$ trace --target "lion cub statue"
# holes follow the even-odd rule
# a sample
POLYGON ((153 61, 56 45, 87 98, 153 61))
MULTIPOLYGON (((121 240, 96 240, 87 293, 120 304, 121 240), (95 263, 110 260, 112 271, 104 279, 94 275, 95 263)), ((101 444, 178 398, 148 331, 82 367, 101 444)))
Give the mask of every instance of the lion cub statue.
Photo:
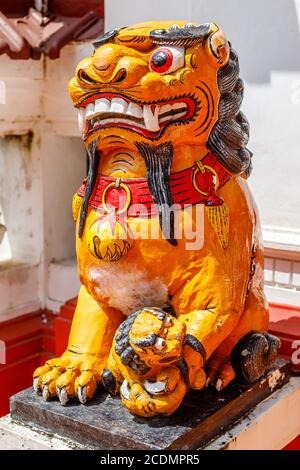
POLYGON ((94 54, 80 62, 69 85, 70 94, 78 112, 79 126, 89 158, 89 173, 73 200, 73 212, 76 223, 78 267, 81 285, 67 349, 61 357, 49 360, 34 372, 34 388, 47 400, 57 396, 63 406, 73 397, 84 403, 94 396, 100 381, 111 394, 118 394, 130 412, 141 416, 170 415, 178 408, 188 390, 212 386, 221 392, 235 377, 250 383, 261 377, 275 357, 280 341, 268 333, 268 311, 263 289, 263 252, 258 213, 247 183, 251 170, 251 153, 246 147, 249 135, 248 121, 240 109, 243 96, 243 83, 239 75, 238 57, 222 30, 214 23, 197 24, 169 22, 145 23, 110 31, 96 41, 94 54))

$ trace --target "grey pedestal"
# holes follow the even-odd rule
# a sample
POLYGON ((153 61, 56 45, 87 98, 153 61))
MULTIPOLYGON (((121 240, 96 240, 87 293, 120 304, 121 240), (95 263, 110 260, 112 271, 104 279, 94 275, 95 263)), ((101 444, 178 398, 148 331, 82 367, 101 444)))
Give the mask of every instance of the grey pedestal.
POLYGON ((244 387, 234 383, 220 393, 211 388, 198 392, 193 391, 188 394, 178 411, 170 417, 164 417, 144 419, 131 415, 122 404, 118 398, 112 398, 103 391, 99 391, 98 395, 86 405, 81 405, 75 402, 63 407, 56 401, 45 402, 41 396, 37 396, 31 388, 23 391, 12 397, 11 402, 11 418, 17 423, 38 428, 45 432, 59 435, 78 443, 79 447, 85 446, 96 449, 116 449, 120 450, 131 449, 196 449, 204 447, 209 441, 215 438, 233 426, 238 419, 244 416, 260 402, 286 383, 291 375, 289 365, 286 361, 278 360, 273 366, 265 377, 250 387, 244 387))

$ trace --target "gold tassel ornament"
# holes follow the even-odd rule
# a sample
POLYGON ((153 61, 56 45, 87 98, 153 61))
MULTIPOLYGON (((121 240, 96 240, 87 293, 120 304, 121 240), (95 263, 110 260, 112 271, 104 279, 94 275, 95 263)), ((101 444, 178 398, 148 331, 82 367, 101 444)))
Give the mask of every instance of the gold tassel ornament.
POLYGON ((227 207, 225 203, 221 205, 215 206, 206 206, 206 211, 209 219, 214 231, 218 237, 220 243, 223 249, 227 248, 229 237, 229 212, 227 207))
POLYGON ((82 197, 80 196, 76 193, 73 198, 72 203, 72 212, 74 221, 76 224, 79 214, 82 204, 82 197))

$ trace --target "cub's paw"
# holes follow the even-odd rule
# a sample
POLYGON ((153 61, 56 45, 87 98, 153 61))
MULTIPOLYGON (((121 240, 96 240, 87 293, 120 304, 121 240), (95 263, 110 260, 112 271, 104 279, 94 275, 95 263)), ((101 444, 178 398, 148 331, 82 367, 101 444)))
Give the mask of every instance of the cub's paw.
POLYGON ((62 405, 66 405, 71 398, 77 398, 83 404, 93 397, 96 391, 98 383, 101 379, 103 368, 103 364, 94 356, 86 354, 77 355, 67 352, 59 358, 48 360, 45 365, 36 369, 33 375, 33 388, 37 393, 41 393, 44 399, 48 400, 55 397, 58 397, 62 405))
POLYGON ((154 377, 148 379, 143 382, 131 382, 124 380, 120 389, 121 398, 123 403, 131 413, 145 417, 151 417, 157 415, 170 415, 179 407, 187 391, 187 387, 182 379, 179 369, 172 367, 167 367, 160 372, 154 377))

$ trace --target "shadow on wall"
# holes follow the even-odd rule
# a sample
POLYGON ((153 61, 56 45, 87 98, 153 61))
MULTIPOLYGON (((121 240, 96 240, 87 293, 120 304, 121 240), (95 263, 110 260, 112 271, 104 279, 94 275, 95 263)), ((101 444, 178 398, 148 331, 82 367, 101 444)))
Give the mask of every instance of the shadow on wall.
POLYGON ((193 0, 192 5, 192 20, 201 22, 214 21, 224 29, 233 46, 239 54, 242 73, 243 78, 249 82, 258 83, 265 83, 270 82, 270 70, 285 71, 300 71, 300 34, 299 30, 300 10, 300 0, 253 0, 249 1, 233 0, 220 1, 220 0, 199 1, 193 0))

